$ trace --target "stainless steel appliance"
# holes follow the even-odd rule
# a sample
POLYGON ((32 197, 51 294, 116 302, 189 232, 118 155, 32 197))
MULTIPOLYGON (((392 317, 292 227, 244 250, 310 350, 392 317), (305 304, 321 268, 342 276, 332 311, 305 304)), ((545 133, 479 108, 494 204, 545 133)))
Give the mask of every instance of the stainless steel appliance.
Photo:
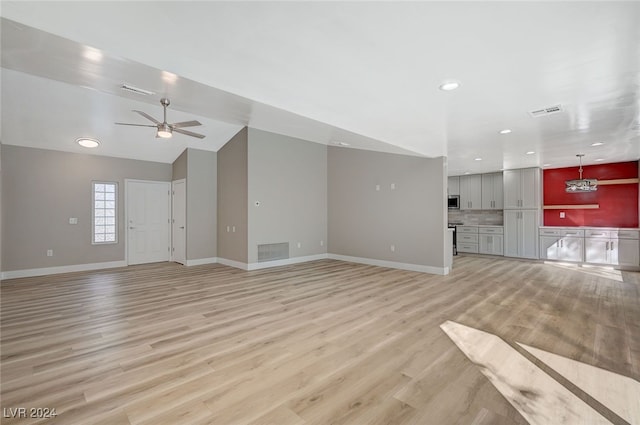
POLYGON ((449 195, 448 198, 448 209, 460 209, 460 197, 457 195, 449 195))
POLYGON ((463 223, 448 223, 448 228, 454 229, 453 230, 453 254, 454 256, 457 255, 457 241, 456 243, 457 238, 456 233, 457 233, 456 228, 457 225, 463 225, 463 223))

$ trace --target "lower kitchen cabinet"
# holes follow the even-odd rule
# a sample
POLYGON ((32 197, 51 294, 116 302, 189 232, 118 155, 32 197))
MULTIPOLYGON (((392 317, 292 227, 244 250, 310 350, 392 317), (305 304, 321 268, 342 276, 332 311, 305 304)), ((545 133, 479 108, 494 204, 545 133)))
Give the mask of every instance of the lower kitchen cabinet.
POLYGON ((617 230, 595 229, 587 229, 585 233, 585 261, 589 263, 615 265, 632 266, 636 267, 640 265, 640 231, 634 230, 617 230))
POLYGON ((498 255, 503 255, 503 235, 489 234, 479 234, 479 253, 483 254, 498 255))
POLYGON ((580 262, 584 261, 583 255, 584 249, 584 230, 572 228, 557 228, 555 229, 541 228, 539 233, 540 235, 540 258, 545 259, 560 260, 565 261, 580 262))
POLYGON ((484 254, 497 255, 502 256, 504 251, 503 246, 503 226, 479 226, 478 230, 479 244, 479 253, 484 254))

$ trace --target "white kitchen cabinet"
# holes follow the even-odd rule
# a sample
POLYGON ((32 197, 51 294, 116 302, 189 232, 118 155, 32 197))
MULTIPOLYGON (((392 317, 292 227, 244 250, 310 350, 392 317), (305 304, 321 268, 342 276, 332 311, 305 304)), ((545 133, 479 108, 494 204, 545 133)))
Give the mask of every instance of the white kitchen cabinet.
POLYGON ((460 177, 458 176, 454 176, 452 177, 448 177, 448 195, 452 196, 455 195, 460 195, 460 177))
POLYGON ((535 259, 538 259, 538 244, 539 210, 504 210, 504 256, 535 259))
POLYGON ((479 249, 479 253, 483 254, 498 255, 502 256, 504 252, 503 245, 503 226, 478 226, 479 249))
POLYGON ((504 171, 503 176, 504 204, 504 209, 536 209, 540 208, 541 202, 541 170, 538 168, 528 168, 526 169, 508 170, 504 171))
POLYGON ((583 244, 584 238, 584 230, 573 228, 541 228, 539 232, 540 236, 540 258, 545 259, 579 262, 584 262, 583 256, 584 248, 583 244))
POLYGON ((478 226, 456 226, 456 242, 457 251, 459 252, 478 253, 479 249, 478 242, 478 226))
POLYGON ((482 209, 482 180, 481 175, 468 175, 464 176, 460 176, 460 210, 478 210, 482 209))
POLYGON ((502 173, 490 173, 488 174, 482 174, 481 180, 482 186, 482 194, 481 198, 483 210, 503 210, 503 177, 502 173))
POLYGON ((540 258, 567 261, 582 262, 583 242, 583 238, 567 237, 561 238, 550 236, 540 236, 540 258))
POLYGON ((585 230, 585 261, 589 263, 630 266, 636 267, 640 265, 640 240, 639 242, 640 231, 636 230, 617 230, 593 228, 585 230))
POLYGON ((618 262, 613 264, 629 266, 640 266, 640 241, 636 239, 637 240, 627 239, 618 239, 617 244, 614 248, 614 251, 616 251, 617 261, 618 262))

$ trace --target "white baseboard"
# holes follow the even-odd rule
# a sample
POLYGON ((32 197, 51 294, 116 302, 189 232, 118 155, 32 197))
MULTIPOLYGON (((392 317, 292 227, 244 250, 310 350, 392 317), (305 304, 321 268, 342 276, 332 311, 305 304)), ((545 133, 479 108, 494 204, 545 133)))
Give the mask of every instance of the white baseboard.
POLYGON ((41 268, 7 271, 0 273, 0 280, 9 279, 40 276, 46 275, 95 270, 122 267, 128 266, 125 260, 119 261, 93 263, 72 265, 41 268))
POLYGON ((217 261, 220 264, 244 270, 248 270, 248 265, 247 263, 239 262, 234 260, 226 259, 218 256, 217 261))
POLYGON ((277 260, 265 262, 256 263, 252 263, 248 264, 248 270, 256 270, 268 268, 273 267, 283 266, 324 259, 328 259, 328 254, 325 253, 321 254, 313 255, 309 256, 295 257, 287 259, 277 260))
MULTIPOLYGON (((442 275, 447 275, 450 271, 449 267, 440 268, 436 267, 403 263, 381 260, 324 253, 320 254, 258 263, 251 263, 249 264, 219 257, 215 257, 191 260, 187 260, 186 266, 191 266, 217 263, 245 270, 256 270, 274 267, 283 266, 324 259, 331 259, 377 266, 442 275)), ((82 264, 52 267, 7 271, 0 273, 0 280, 56 274, 104 269, 122 267, 126 267, 127 263, 125 260, 117 261, 82 264)))
POLYGON ((446 275, 450 272, 449 267, 436 267, 430 266, 396 262, 392 261, 373 259, 332 254, 328 254, 328 258, 343 261, 377 266, 412 271, 420 272, 439 275, 446 275))
POLYGON ((219 262, 217 257, 209 257, 211 258, 206 258, 190 260, 186 260, 186 266, 193 266, 209 264, 217 263, 219 262))

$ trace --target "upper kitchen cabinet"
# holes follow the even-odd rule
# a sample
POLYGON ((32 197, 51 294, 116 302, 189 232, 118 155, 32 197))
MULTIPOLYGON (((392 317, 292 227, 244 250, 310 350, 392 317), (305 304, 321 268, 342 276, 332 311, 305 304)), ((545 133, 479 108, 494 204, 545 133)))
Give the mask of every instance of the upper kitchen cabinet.
POLYGON ((456 176, 452 177, 448 177, 448 195, 452 196, 455 195, 460 195, 460 178, 459 176, 456 176))
POLYGON ((504 171, 503 175, 504 189, 504 209, 539 209, 541 206, 541 170, 538 168, 529 168, 525 169, 511 170, 504 171))
POLYGON ((503 177, 502 173, 482 174, 482 210, 503 210, 503 177))
POLYGON ((460 176, 460 210, 478 210, 482 209, 482 179, 481 175, 468 175, 464 176, 460 176))

